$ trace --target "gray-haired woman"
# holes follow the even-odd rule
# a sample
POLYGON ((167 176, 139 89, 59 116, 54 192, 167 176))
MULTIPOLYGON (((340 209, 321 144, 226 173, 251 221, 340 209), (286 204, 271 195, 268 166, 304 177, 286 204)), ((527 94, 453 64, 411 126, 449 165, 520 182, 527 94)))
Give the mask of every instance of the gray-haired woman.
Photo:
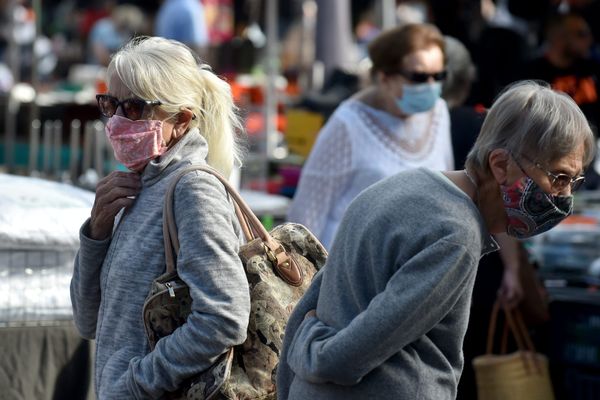
POLYGON ((144 330, 142 308, 153 279, 165 272, 165 258, 162 233, 163 203, 167 188, 178 171, 190 165, 208 164, 228 176, 239 154, 234 129, 239 126, 229 86, 198 61, 189 48, 175 41, 152 37, 134 39, 114 55, 108 67, 108 93, 97 95, 100 110, 107 119, 106 133, 118 159, 130 172, 114 171, 99 182, 90 219, 83 224, 80 233, 80 248, 75 261, 71 292, 75 323, 82 336, 96 340, 95 385, 97 399, 158 399, 180 387, 185 380, 208 368, 223 352, 245 340, 250 310, 249 288, 241 262, 237 254, 240 242, 237 220, 222 184, 212 175, 199 171, 186 174, 175 186, 174 213, 180 245, 177 261, 177 273, 188 286, 192 300, 190 316, 172 335, 161 338, 152 352, 144 330))
POLYGON ((593 134, 583 114, 569 97, 532 82, 521 82, 507 89, 491 107, 478 138, 468 157, 465 170, 440 172, 418 169, 397 174, 365 190, 349 207, 334 241, 327 264, 296 308, 289 322, 277 378, 279 399, 454 399, 463 364, 462 343, 467 325, 471 295, 479 257, 498 248, 490 234, 504 232, 522 239, 543 232, 557 224, 572 212, 573 193, 582 183, 584 169, 593 159, 594 145, 593 134))

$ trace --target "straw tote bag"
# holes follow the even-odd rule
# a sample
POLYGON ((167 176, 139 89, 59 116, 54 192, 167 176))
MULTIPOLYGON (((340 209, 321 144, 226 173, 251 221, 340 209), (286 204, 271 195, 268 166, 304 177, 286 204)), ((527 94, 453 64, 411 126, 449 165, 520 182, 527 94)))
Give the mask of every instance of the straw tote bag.
POLYGON ((487 354, 475 357, 473 363, 477 385, 478 400, 554 400, 553 392, 548 369, 548 361, 545 356, 536 352, 529 334, 526 329, 521 315, 518 309, 510 310, 502 307, 506 317, 500 354, 492 354, 494 337, 496 332, 496 324, 498 313, 501 307, 500 303, 496 302, 493 308, 490 320, 487 342, 487 354), (506 355, 506 347, 509 329, 513 335, 519 350, 506 355))

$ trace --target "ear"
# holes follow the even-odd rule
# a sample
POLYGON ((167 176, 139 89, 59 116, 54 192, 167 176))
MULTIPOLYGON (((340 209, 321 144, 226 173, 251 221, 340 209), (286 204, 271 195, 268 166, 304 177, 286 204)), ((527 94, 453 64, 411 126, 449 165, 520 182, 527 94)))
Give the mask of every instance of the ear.
POLYGON ((384 84, 388 84, 390 80, 391 76, 381 71, 377 71, 376 74, 376 79, 377 83, 384 84))
POLYGON ((174 131, 176 132, 176 136, 179 137, 184 134, 188 130, 190 123, 194 116, 193 112, 188 109, 183 109, 175 116, 176 120, 174 126, 174 131))
POLYGON ((508 178, 508 169, 510 158, 509 152, 504 149, 496 149, 489 153, 488 159, 489 167, 492 174, 498 183, 499 184, 505 184, 508 178))

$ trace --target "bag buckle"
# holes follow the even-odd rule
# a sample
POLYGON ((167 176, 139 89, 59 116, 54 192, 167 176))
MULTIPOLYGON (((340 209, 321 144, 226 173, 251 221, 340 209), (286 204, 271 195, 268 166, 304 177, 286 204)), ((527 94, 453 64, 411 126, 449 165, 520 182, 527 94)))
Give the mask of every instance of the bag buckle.
POLYGON ((268 259, 272 264, 277 265, 277 258, 273 250, 271 250, 263 241, 263 247, 266 255, 268 259))

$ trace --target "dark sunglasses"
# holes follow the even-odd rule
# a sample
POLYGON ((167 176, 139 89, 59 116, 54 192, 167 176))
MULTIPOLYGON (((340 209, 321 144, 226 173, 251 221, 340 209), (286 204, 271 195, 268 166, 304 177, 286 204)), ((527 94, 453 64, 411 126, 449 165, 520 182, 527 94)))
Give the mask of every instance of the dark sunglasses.
POLYGON ((97 94, 96 97, 101 114, 108 118, 112 117, 120 106, 124 117, 125 117, 131 120, 137 120, 142 118, 145 106, 152 106, 161 105, 161 102, 157 100, 146 100, 135 98, 131 98, 120 101, 115 97, 107 94, 97 94))
POLYGON ((426 83, 431 77, 435 81, 441 81, 445 80, 447 76, 447 70, 441 70, 443 71, 433 73, 417 72, 406 71, 402 71, 396 72, 410 81, 417 83, 426 83))
MULTIPOLYGON (((585 176, 580 176, 572 177, 566 174, 562 173, 555 174, 542 167, 539 163, 535 162, 524 156, 520 157, 525 160, 539 169, 545 173, 548 177, 551 183, 551 187, 553 191, 559 192, 563 190, 568 186, 570 186, 571 192, 574 192, 581 188, 581 187, 585 181, 585 176)), ((523 169, 517 161, 517 164, 522 171, 527 175, 523 169)))

